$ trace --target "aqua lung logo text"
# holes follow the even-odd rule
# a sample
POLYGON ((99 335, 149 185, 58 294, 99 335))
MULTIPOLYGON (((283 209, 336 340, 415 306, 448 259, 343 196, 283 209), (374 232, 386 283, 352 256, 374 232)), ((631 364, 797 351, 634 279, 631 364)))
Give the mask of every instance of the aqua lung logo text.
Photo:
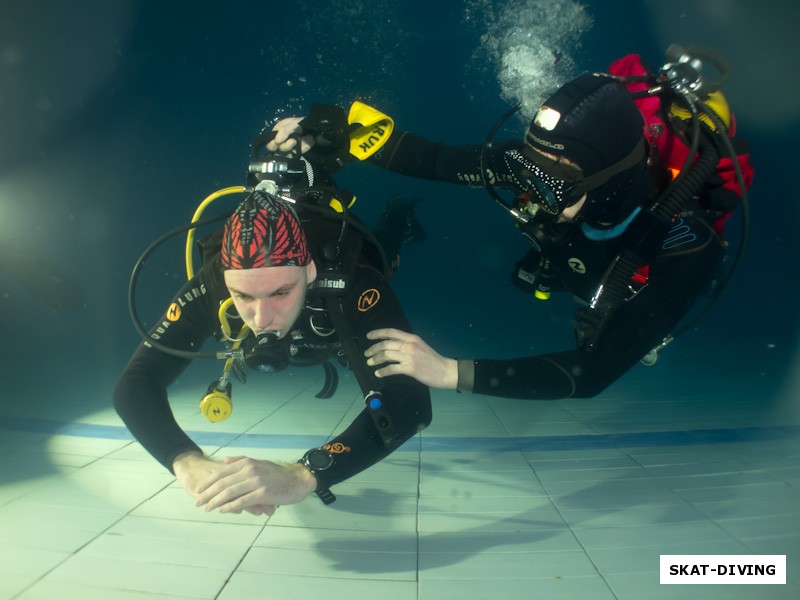
POLYGON ((163 320, 160 325, 153 330, 150 334, 150 338, 154 340, 159 340, 164 334, 170 326, 171 322, 167 320, 163 320))
POLYGON ((182 314, 182 309, 194 300, 206 294, 206 289, 205 285, 193 288, 175 299, 165 312, 165 318, 150 334, 151 339, 158 340, 162 337, 171 324, 178 321, 182 314))
POLYGON ((193 288, 189 291, 178 297, 174 300, 182 307, 186 307, 187 303, 191 302, 195 299, 200 297, 206 293, 205 285, 201 285, 198 289, 198 287, 193 288))
MULTIPOLYGON (((486 169, 486 178, 489 183, 494 185, 499 182, 504 183, 514 183, 514 179, 509 175, 500 173, 499 175, 490 169, 486 169)), ((483 185, 483 179, 479 173, 465 173, 459 172, 456 176, 458 181, 467 183, 471 185, 483 185)))

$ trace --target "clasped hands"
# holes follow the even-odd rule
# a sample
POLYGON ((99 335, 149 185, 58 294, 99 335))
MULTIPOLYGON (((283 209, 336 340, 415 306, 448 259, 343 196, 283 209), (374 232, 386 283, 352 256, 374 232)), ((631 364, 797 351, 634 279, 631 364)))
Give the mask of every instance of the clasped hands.
POLYGON ((218 509, 220 513, 240 513, 244 510, 254 515, 273 515, 278 506, 300 502, 316 488, 316 479, 301 463, 284 465, 265 460, 258 460, 246 457, 225 457, 222 462, 209 458, 198 452, 187 452, 177 457, 173 462, 173 469, 179 483, 195 500, 197 506, 204 507, 207 512, 218 509))

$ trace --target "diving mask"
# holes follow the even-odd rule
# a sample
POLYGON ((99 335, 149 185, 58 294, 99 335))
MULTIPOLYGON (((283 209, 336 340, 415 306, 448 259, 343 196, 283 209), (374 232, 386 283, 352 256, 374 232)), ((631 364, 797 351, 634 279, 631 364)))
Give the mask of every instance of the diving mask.
POLYGON ((505 153, 504 159, 515 180, 516 185, 527 195, 527 202, 533 205, 534 214, 540 209, 553 216, 560 215, 564 210, 580 201, 586 191, 583 181, 582 170, 576 166, 544 157, 532 157, 533 152, 526 148, 522 150, 510 150, 505 153))

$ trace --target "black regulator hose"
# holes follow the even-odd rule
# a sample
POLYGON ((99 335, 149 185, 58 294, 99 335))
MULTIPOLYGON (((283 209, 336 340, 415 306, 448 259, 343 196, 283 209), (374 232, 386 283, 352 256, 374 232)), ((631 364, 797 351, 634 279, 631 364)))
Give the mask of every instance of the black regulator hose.
POLYGON ((590 353, 597 350, 600 337, 613 311, 625 301, 630 281, 637 269, 655 258, 665 235, 672 226, 676 217, 681 213, 693 198, 701 192, 703 187, 713 173, 719 160, 719 155, 713 142, 704 136, 701 142, 699 120, 695 120, 692 148, 700 148, 699 154, 690 152, 687 160, 689 164, 697 155, 697 162, 682 170, 683 175, 677 185, 672 185, 658 197, 651 208, 641 212, 624 234, 622 250, 610 266, 591 304, 594 322, 590 332, 581 340, 584 350, 590 353))
POLYGON ((716 113, 701 100, 697 100, 697 104, 715 125, 717 131, 723 133, 719 137, 725 150, 726 155, 731 159, 734 169, 740 193, 742 208, 742 220, 740 238, 736 254, 732 264, 725 277, 719 282, 714 290, 711 300, 699 315, 679 329, 672 337, 676 337, 694 327, 711 309, 727 287, 739 265, 748 240, 750 223, 749 204, 749 195, 740 163, 726 128, 716 113))
MULTIPOLYGON (((337 218, 341 220, 344 225, 352 226, 368 241, 373 245, 378 254, 378 258, 381 264, 381 272, 385 276, 391 272, 390 262, 387 257, 383 247, 373 232, 357 218, 351 216, 345 208, 345 212, 332 211, 329 207, 322 207, 312 204, 300 204, 305 211, 307 209, 320 214, 326 219, 337 218)), ((340 235, 339 243, 341 243, 345 232, 343 230, 340 235)))
POLYGON ((681 185, 675 187, 669 195, 651 209, 661 216, 671 219, 683 212, 693 198, 699 194, 714 172, 719 161, 719 155, 712 143, 709 141, 704 144, 696 163, 687 172, 681 185))
POLYGON ((229 218, 228 213, 219 216, 208 218, 175 228, 162 235, 149 246, 142 254, 136 263, 131 274, 128 293, 128 305, 131 319, 135 329, 146 343, 163 352, 170 355, 191 360, 199 358, 228 358, 225 353, 198 352, 186 351, 173 348, 160 343, 152 338, 144 327, 138 313, 135 300, 136 296, 136 287, 141 270, 152 253, 159 247, 168 240, 191 229, 229 218))
POLYGON ((480 157, 480 175, 485 188, 489 194, 495 201, 499 205, 510 213, 513 217, 518 218, 516 210, 499 195, 494 188, 487 168, 488 154, 492 146, 492 142, 495 135, 499 128, 513 115, 521 109, 521 104, 516 104, 509 109, 498 118, 490 129, 481 148, 480 157))

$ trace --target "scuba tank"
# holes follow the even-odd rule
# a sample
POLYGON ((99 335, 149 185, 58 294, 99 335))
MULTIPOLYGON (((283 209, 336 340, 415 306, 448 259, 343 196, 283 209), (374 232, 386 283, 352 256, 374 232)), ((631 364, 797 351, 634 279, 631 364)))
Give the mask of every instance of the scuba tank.
MULTIPOLYGON (((749 224, 748 183, 729 135, 729 124, 722 120, 728 116, 726 103, 717 90, 728 75, 728 65, 720 58, 702 49, 694 48, 690 51, 674 44, 667 49, 666 61, 657 74, 643 79, 649 87, 640 96, 660 95, 662 105, 669 105, 672 125, 685 130, 675 132, 680 137, 688 135, 688 152, 684 162, 672 180, 647 208, 641 212, 624 233, 621 250, 610 267, 589 306, 595 313, 597 324, 586 337, 578 340, 586 352, 595 352, 601 335, 613 312, 626 300, 631 279, 641 265, 649 264, 658 255, 662 241, 682 214, 687 211, 717 169, 722 152, 732 161, 743 209, 741 240, 733 265, 726 276, 716 287, 712 300, 701 315, 667 338, 644 358, 645 365, 654 363, 658 352, 676 337, 690 328, 707 313, 722 293, 739 264, 746 242, 749 224), (717 81, 711 81, 706 71, 707 64, 717 69, 721 76, 717 81)), ((642 82, 641 78, 621 78, 623 83, 642 82)))

